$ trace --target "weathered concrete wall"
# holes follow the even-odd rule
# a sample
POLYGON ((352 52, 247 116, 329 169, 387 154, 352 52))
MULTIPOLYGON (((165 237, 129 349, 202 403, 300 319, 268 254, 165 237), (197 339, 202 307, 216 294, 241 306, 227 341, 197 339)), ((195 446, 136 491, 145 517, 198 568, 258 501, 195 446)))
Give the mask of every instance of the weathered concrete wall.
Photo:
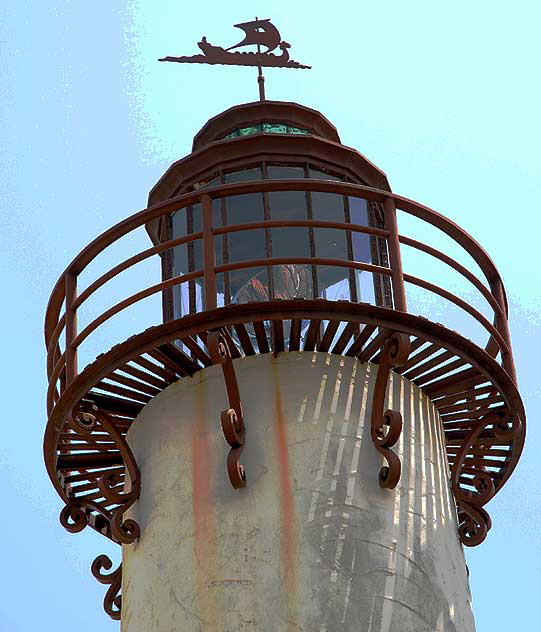
POLYGON ((241 461, 247 467, 248 487, 236 492, 227 479, 226 460, 229 449, 220 431, 220 411, 228 406, 220 367, 213 367, 172 385, 145 407, 128 436, 142 471, 142 495, 133 512, 142 529, 139 543, 124 548, 122 630, 126 632, 220 631, 307 632, 472 632, 474 627, 463 551, 457 536, 456 517, 449 486, 439 421, 430 401, 408 381, 394 374, 390 390, 391 406, 403 411, 404 429, 397 450, 402 460, 402 478, 396 490, 384 490, 378 486, 378 473, 383 461, 370 439, 370 405, 377 367, 339 356, 304 352, 250 357, 235 361, 247 429, 247 442, 241 461))

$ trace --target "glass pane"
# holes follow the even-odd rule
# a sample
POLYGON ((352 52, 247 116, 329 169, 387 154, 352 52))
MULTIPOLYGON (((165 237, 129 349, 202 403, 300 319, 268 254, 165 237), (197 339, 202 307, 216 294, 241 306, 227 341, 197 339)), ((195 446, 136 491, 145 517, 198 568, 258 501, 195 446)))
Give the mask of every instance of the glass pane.
POLYGON ((245 230, 228 234, 228 242, 229 260, 231 263, 235 262, 266 258, 266 242, 264 229, 256 229, 252 230, 245 230))
POLYGON ((329 300, 351 300, 349 276, 349 269, 335 266, 316 266, 317 271, 318 287, 319 297, 329 300))
POLYGON ((274 298, 285 300, 299 298, 313 298, 313 279, 310 265, 296 264, 285 264, 273 266, 274 298))
POLYGON ((345 231, 338 229, 314 228, 315 249, 316 257, 323 258, 331 258, 347 260, 348 259, 346 243, 346 235, 345 231))
MULTIPOLYGON (((173 249, 173 272, 174 276, 187 273, 188 271, 188 249, 187 244, 183 244, 173 249)), ((183 237, 187 235, 187 209, 182 209, 172 214, 171 218, 172 234, 172 238, 174 239, 183 237)))
POLYGON ((342 179, 341 177, 329 174, 325 172, 315 169, 309 168, 309 177, 313 179, 329 180, 336 181, 341 181, 342 179))
POLYGON ((288 227, 284 228, 271 228, 272 257, 310 257, 310 252, 309 233, 307 228, 301 227, 288 227))
POLYGON ((215 259, 216 265, 220 265, 224 263, 224 247, 226 236, 222 235, 223 236, 214 236, 214 243, 215 259))
POLYGON ((357 296, 358 302, 366 302, 372 304, 376 304, 374 289, 374 278, 373 273, 365 271, 357 270, 355 272, 355 277, 357 296))
POLYGON ((268 271, 266 267, 256 267, 252 268, 230 271, 229 275, 231 291, 231 303, 247 303, 257 301, 266 301, 270 299, 269 286, 268 271))
MULTIPOLYGON (((351 231, 352 240, 353 258, 356 261, 371 263, 371 255, 371 237, 367 234, 360 233, 351 231)), ((369 226, 368 215, 368 205, 365 199, 350 197, 348 198, 350 218, 351 223, 364 226, 369 226)))
POLYGON ((313 219, 330 221, 345 222, 344 199, 343 195, 331 193, 311 192, 312 213, 313 219))
POLYGON ((173 239, 185 236, 187 235, 187 209, 183 209, 173 212, 171 216, 172 232, 172 237, 173 239))
POLYGON ((196 282, 192 281, 175 285, 173 289, 174 305, 174 317, 177 318, 184 316, 190 313, 190 306, 191 302, 190 298, 190 294, 193 294, 194 308, 192 312, 200 312, 203 308, 203 293, 202 286, 196 282))
POLYGON ((305 171, 303 167, 287 166, 281 166, 271 165, 267 167, 268 179, 299 179, 305 177, 305 171))
POLYGON ((269 133, 279 133, 286 134, 288 131, 288 127, 286 124, 276 123, 263 123, 263 131, 269 133))
POLYGON ((225 174, 224 178, 226 183, 230 183, 247 181, 263 179, 262 170, 258 167, 254 168, 246 169, 225 174))
POLYGON ((212 216, 213 226, 220 226, 223 224, 222 217, 222 199, 213 199, 212 202, 212 216))
POLYGON ((188 283, 183 283, 179 285, 173 287, 174 305, 174 317, 179 318, 189 314, 189 298, 188 283))
POLYGON ((230 301, 228 290, 228 278, 227 273, 217 273, 216 276, 217 298, 217 303, 218 307, 222 306, 229 303, 230 301))
POLYGON ((367 200, 360 198, 350 196, 348 199, 349 210, 350 218, 351 222, 357 224, 365 226, 369 225, 368 216, 368 207, 367 200))
POLYGON ((238 129, 239 135, 239 136, 243 136, 252 135, 261 132, 261 124, 256 125, 242 128, 238 129))
POLYGON ((174 276, 185 274, 188 272, 188 247, 186 243, 181 245, 177 246, 173 249, 173 262, 174 276))
POLYGON ((204 180, 200 182, 193 185, 194 190, 198 190, 211 188, 212 187, 217 186, 221 183, 219 177, 215 177, 209 181, 204 180))
POLYGON ((193 266, 192 270, 197 271, 203 269, 203 247, 202 240, 198 239, 190 244, 192 249, 193 257, 193 266))
POLYGON ((263 194, 259 193, 253 193, 233 196, 226 198, 227 214, 227 221, 228 225, 250 222, 264 221, 264 213, 263 194))
POLYGON ((287 133, 292 134, 308 134, 312 133, 309 130, 301 128, 290 126, 288 124, 287 129, 287 133))
POLYGON ((268 193, 271 219, 307 219, 307 212, 306 193, 302 191, 277 191, 268 193))
POLYGON ((189 207, 189 211, 188 226, 190 226, 190 216, 191 220, 192 229, 188 232, 198 232, 202 231, 202 209, 201 204, 197 204, 189 207))

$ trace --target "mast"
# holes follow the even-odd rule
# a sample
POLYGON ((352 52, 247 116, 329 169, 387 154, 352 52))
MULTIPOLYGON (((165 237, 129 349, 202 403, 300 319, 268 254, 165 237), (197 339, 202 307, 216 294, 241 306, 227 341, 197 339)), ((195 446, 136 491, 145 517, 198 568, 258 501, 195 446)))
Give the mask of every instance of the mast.
MULTIPOLYGON (((265 90, 265 78, 264 78, 261 65, 258 65, 258 79, 259 97, 260 101, 266 101, 265 90)), ((261 51, 259 41, 257 45, 257 49, 258 55, 261 51)), ((257 15, 256 17, 256 23, 258 20, 257 15)))

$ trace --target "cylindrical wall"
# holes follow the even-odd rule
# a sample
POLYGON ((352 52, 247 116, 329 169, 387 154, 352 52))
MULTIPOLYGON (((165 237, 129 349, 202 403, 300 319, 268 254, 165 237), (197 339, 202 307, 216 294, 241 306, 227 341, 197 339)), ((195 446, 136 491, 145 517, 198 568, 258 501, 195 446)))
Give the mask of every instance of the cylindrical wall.
POLYGON ((142 529, 139 543, 124 547, 122 625, 123 632, 221 631, 303 632, 473 632, 474 627, 464 555, 457 534, 456 514, 449 485, 440 419, 428 398, 407 380, 393 373, 389 406, 403 412, 403 435, 395 448, 402 460, 402 477, 396 490, 380 489, 377 475, 384 461, 371 442, 370 411, 377 366, 323 353, 293 352, 234 360, 247 428, 246 445, 241 460, 247 469, 248 487, 234 491, 227 477, 226 460, 229 450, 220 428, 220 411, 229 407, 220 366, 214 366, 170 386, 145 407, 127 436, 142 473, 142 493, 132 512, 142 529))

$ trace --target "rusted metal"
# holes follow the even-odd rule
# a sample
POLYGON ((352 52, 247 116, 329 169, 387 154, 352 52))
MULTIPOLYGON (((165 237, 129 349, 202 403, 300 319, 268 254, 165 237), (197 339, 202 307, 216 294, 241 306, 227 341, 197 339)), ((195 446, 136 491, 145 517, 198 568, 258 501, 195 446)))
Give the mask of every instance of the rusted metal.
MULTIPOLYGON (((139 539, 140 529, 136 521, 130 518, 124 520, 124 513, 139 499, 140 489, 140 473, 134 457, 124 437, 110 417, 96 406, 88 403, 78 403, 73 409, 68 421, 73 437, 85 439, 92 445, 93 434, 97 431, 107 436, 120 454, 124 468, 123 476, 117 470, 104 472, 97 481, 100 502, 89 501, 85 498, 74 494, 72 489, 68 489, 68 502, 61 512, 60 517, 61 524, 70 532, 75 533, 85 528, 91 520, 97 520, 100 526, 99 530, 106 530, 115 541, 129 545, 139 539)), ((82 462, 74 467, 85 467, 82 462)), ((75 491, 81 492, 78 486, 75 491)), ((106 458, 110 455, 105 453, 106 458)))
POLYGON ((91 566, 92 575, 96 578, 99 583, 109 586, 103 601, 103 606, 106 613, 114 620, 121 620, 121 609, 122 599, 121 595, 122 573, 122 564, 115 570, 110 573, 104 573, 103 570, 110 570, 112 567, 112 562, 107 555, 101 554, 93 562, 91 566))
POLYGON ((393 198, 386 198, 384 202, 384 208, 385 226, 389 233, 388 242, 390 266, 392 270, 392 287, 394 308, 401 311, 407 311, 406 297, 400 252, 400 247, 397 223, 396 214, 396 208, 393 198))
MULTIPOLYGON (((332 141, 338 144, 340 143, 340 137, 336 128, 321 112, 297 103, 278 101, 273 100, 263 103, 256 101, 233 106, 208 120, 198 133, 194 136, 192 148, 193 153, 212 142, 222 139, 229 133, 241 127, 255 125, 264 121, 280 121, 293 127, 306 129, 316 136, 332 141)), ((150 203, 157 202, 154 198, 156 191, 152 189, 150 203)), ((374 182, 370 181, 371 186, 379 186, 374 182)))
POLYGON ((207 344, 211 358, 215 364, 221 364, 230 407, 221 413, 221 425, 224 436, 231 448, 227 461, 227 468, 230 481, 234 488, 238 489, 246 486, 246 475, 244 467, 239 462, 242 451, 244 447, 246 434, 238 385, 229 344, 221 331, 210 331, 207 336, 207 344))
POLYGON ((311 67, 299 63, 291 59, 288 50, 291 46, 282 40, 279 32, 269 19, 256 20, 238 24, 234 26, 245 31, 245 37, 241 42, 225 49, 223 47, 211 45, 204 36, 198 45, 203 54, 177 57, 168 56, 158 60, 166 62, 216 64, 246 66, 309 69, 311 67), (266 52, 228 52, 235 48, 254 45, 258 48, 262 45, 267 47, 266 52), (282 54, 276 55, 270 51, 280 48, 282 54))
MULTIPOLYGON (((487 393, 498 393, 508 409, 514 411, 523 423, 524 411, 514 383, 501 366, 483 350, 457 333, 417 316, 371 305, 321 300, 290 300, 227 306, 212 311, 192 315, 154 327, 118 345, 92 363, 62 394, 51 413, 45 441, 46 462, 51 479, 66 502, 77 503, 68 497, 57 473, 62 465, 62 477, 66 478, 81 468, 110 468, 123 462, 113 452, 85 454, 60 454, 54 457, 61 447, 59 430, 72 402, 86 399, 97 402, 108 410, 122 411, 122 418, 111 417, 124 435, 129 425, 129 421, 135 417, 142 405, 93 393, 93 386, 113 371, 123 366, 141 365, 158 376, 163 369, 142 357, 172 340, 186 338, 208 340, 208 328, 218 331, 239 325, 252 328, 260 334, 257 340, 259 353, 268 353, 270 349, 268 334, 262 322, 280 320, 290 323, 300 331, 300 323, 313 320, 338 322, 343 328, 340 345, 330 349, 335 353, 346 353, 357 337, 356 332, 366 327, 381 328, 414 336, 413 346, 417 349, 425 344, 445 350, 468 363, 469 368, 457 375, 443 376, 430 387, 436 408, 448 406, 450 401, 457 405, 461 400, 470 402, 480 398, 479 408, 483 407, 482 400, 487 393)), ((472 443, 471 450, 483 449, 488 459, 492 444, 506 447, 507 458, 502 461, 495 476, 496 491, 500 489, 515 467, 521 452, 524 439, 524 423, 511 439, 495 439, 491 431, 485 430, 472 443)), ((468 430, 448 430, 444 428, 450 450, 449 459, 453 464, 456 460, 456 448, 462 446, 468 435, 468 430)), ((107 524, 107 520, 100 521, 99 511, 91 512, 91 504, 86 513, 97 516, 89 525, 109 537, 113 536, 102 526, 107 524)), ((369 361, 381 360, 382 350, 373 348, 369 361)), ((480 420, 474 415, 471 419, 470 428, 480 420)), ((303 341, 299 340, 298 348, 303 349, 303 341)), ((199 371, 206 366, 200 362, 199 371)))
POLYGON ((395 488, 399 481, 401 473, 401 461, 395 452, 391 449, 399 440, 402 429, 402 416, 400 411, 389 409, 384 412, 385 398, 390 374, 393 367, 402 365, 407 361, 410 350, 410 339, 405 333, 394 332, 387 338, 380 357, 372 401, 371 424, 371 436, 376 448, 388 463, 379 470, 379 483, 381 487, 389 489, 395 488))
POLYGON ((473 444, 482 436, 484 440, 491 438, 505 442, 516 437, 522 428, 522 423, 518 415, 504 408, 494 409, 482 417, 471 429, 465 438, 454 462, 451 472, 451 480, 453 492, 458 508, 459 524, 459 535, 462 542, 467 546, 476 546, 484 540, 491 527, 491 521, 487 512, 482 508, 494 495, 496 491, 496 482, 494 478, 494 474, 485 470, 487 463, 470 465, 471 459, 466 460, 473 444))
POLYGON ((77 345, 75 342, 77 335, 77 312, 74 305, 77 292, 77 276, 68 269, 65 274, 65 298, 66 302, 65 323, 66 342, 65 363, 65 368, 66 380, 68 384, 74 379, 78 372, 77 361, 77 345))
POLYGON ((202 208, 203 239, 204 275, 205 309, 213 309, 217 306, 216 297, 217 296, 214 242, 212 223, 212 201, 209 195, 205 195, 201 198, 202 208))

